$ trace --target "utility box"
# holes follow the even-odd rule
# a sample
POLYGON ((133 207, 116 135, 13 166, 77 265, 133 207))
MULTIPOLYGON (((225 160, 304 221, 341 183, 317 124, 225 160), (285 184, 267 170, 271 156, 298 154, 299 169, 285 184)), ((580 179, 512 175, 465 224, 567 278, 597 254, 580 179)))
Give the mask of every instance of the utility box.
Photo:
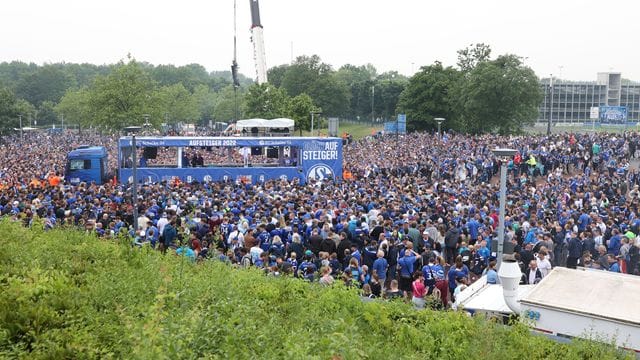
POLYGON ((331 137, 338 137, 339 122, 339 118, 335 117, 331 117, 333 118, 328 118, 328 136, 331 137))

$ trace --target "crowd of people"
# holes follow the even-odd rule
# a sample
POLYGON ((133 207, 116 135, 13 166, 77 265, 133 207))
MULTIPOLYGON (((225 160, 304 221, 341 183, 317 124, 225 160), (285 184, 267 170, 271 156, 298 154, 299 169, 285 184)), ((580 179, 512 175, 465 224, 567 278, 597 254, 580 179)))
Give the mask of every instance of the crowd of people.
MULTIPOLYGON (((498 282, 492 245, 499 225, 498 171, 502 160, 508 167, 505 239, 521 265, 523 283, 538 283, 554 266, 584 267, 639 275, 640 175, 634 159, 640 136, 635 133, 614 134, 604 133, 513 136, 414 133, 400 136, 377 136, 351 142, 344 147, 344 166, 351 173, 350 180, 301 183, 275 180, 257 184, 235 183, 170 183, 142 184, 138 190, 138 229, 133 229, 133 202, 128 184, 116 183, 71 185, 63 179, 66 152, 81 144, 104 145, 110 150, 110 166, 115 169, 116 137, 68 133, 60 134, 31 134, 28 138, 2 137, 0 151, 4 166, 0 171, 0 213, 30 227, 40 221, 44 227, 78 226, 101 237, 130 236, 137 245, 147 244, 161 251, 187 256, 195 261, 220 260, 242 267, 258 267, 273 276, 293 276, 327 285, 339 281, 361 289, 363 298, 403 298, 419 306, 448 307, 462 289, 486 273, 488 282, 498 282), (500 147, 514 148, 519 152, 511 159, 496 158, 490 150, 500 147)), ((194 153, 212 154, 201 148, 194 153)))

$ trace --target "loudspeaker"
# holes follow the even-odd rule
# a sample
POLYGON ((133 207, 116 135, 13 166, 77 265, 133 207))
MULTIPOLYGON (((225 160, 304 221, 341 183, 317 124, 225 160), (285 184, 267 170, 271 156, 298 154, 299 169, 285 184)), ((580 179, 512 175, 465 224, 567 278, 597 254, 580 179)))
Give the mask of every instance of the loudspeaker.
POLYGON ((146 159, 156 159, 157 155, 157 147, 145 147, 144 150, 143 154, 146 159))
POLYGON ((260 147, 251 147, 251 155, 253 156, 257 156, 262 155, 262 148, 260 147))
POLYGON ((278 158, 278 148, 276 147, 268 147, 267 150, 267 158, 278 158))

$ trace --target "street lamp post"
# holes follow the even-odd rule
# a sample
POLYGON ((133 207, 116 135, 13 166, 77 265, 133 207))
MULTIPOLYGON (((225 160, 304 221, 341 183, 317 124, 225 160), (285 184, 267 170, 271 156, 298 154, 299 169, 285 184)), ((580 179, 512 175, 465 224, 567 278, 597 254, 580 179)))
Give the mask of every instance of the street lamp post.
POLYGON ((22 142, 23 138, 23 131, 22 120, 22 116, 23 115, 19 114, 19 118, 20 134, 20 139, 22 142))
POLYGON ((129 134, 131 134, 132 140, 131 144, 132 152, 132 179, 133 183, 132 188, 132 194, 133 216, 134 236, 135 238, 135 233, 138 229, 138 212, 137 189, 137 163, 136 154, 137 150, 136 143, 136 133, 141 130, 141 126, 130 126, 123 129, 129 134))
POLYGON ((498 238, 496 259, 497 257, 497 267, 499 270, 502 261, 504 245, 505 225, 506 186, 507 176, 507 161, 517 153, 517 150, 504 148, 498 148, 493 150, 492 149, 493 154, 501 160, 500 187, 499 210, 499 215, 498 238))
POLYGON ((433 119, 437 122, 438 130, 438 138, 441 139, 441 125, 445 120, 445 118, 438 117, 433 119))
POLYGON ((318 111, 312 111, 311 113, 310 111, 311 119, 311 136, 315 135, 314 134, 314 116, 322 114, 322 112, 318 111))
POLYGON ((371 118, 372 126, 374 126, 375 120, 374 106, 375 104, 375 83, 372 87, 371 104, 372 102, 371 109, 371 118))

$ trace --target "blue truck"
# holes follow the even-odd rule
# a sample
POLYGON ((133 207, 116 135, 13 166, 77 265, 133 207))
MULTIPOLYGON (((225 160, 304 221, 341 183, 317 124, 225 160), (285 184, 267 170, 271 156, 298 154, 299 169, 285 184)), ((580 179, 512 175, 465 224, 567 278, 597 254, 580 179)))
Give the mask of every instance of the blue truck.
POLYGON ((101 184, 108 181, 108 156, 107 149, 102 146, 81 146, 69 152, 67 156, 67 161, 65 175, 66 179, 72 184, 78 184, 82 182, 101 184))

